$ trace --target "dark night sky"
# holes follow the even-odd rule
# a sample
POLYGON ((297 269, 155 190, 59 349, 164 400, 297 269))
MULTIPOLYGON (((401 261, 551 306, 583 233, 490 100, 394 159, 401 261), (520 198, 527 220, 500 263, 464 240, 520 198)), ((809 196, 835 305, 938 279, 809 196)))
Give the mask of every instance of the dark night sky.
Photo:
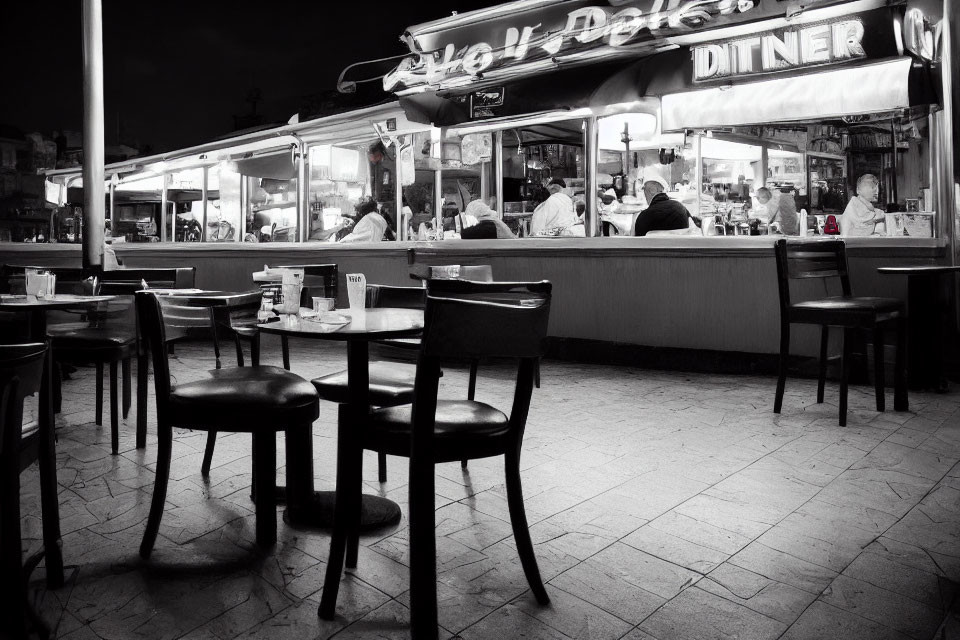
MULTIPOLYGON (((268 119, 284 121, 296 110, 297 98, 332 89, 341 70, 352 62, 405 53, 406 47, 398 39, 406 26, 499 3, 495 0, 356 2, 331 0, 243 2, 222 0, 103 0, 104 83, 107 145, 117 141, 118 126, 124 137, 161 151, 197 144, 232 131, 233 116, 249 113, 248 93, 255 87, 263 92, 259 109, 268 119)), ((14 125, 25 132, 39 131, 47 135, 62 128, 80 130, 82 126, 81 0, 7 0, 0 18, 0 88, 0 124, 14 125)))

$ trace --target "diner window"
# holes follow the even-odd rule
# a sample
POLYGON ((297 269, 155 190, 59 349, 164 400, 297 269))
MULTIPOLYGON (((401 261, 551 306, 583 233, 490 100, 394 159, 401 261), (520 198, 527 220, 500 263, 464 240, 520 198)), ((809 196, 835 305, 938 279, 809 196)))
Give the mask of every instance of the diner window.
POLYGON ((169 174, 167 184, 167 199, 171 202, 174 213, 172 239, 176 242, 197 242, 201 241, 203 233, 202 227, 203 223, 203 189, 204 169, 200 167, 173 172, 169 174))
POLYGON ((243 242, 293 242, 297 241, 298 215, 298 186, 296 161, 288 148, 278 152, 263 153, 242 158, 235 161, 237 171, 242 177, 243 224, 242 237, 243 242))
POLYGON ((519 238, 534 235, 585 236, 582 217, 585 207, 585 170, 583 162, 583 132, 581 119, 533 125, 502 131, 503 213, 503 220, 519 238), (548 204, 543 204, 555 194, 559 194, 548 204))
POLYGON ((662 134, 658 132, 657 116, 647 113, 624 113, 598 118, 597 193, 591 196, 598 198, 598 210, 601 222, 601 234, 607 236, 634 236, 637 217, 648 205, 654 194, 653 187, 643 188, 646 183, 653 182, 670 198, 681 202, 693 216, 697 217, 696 152, 686 148, 684 134, 662 134))
POLYGON ((114 238, 123 238, 127 242, 156 242, 160 240, 160 226, 163 220, 161 209, 164 185, 166 180, 166 175, 140 174, 125 177, 118 182, 114 188, 114 206, 117 212, 111 216, 114 222, 111 233, 114 238))
POLYGON ((237 242, 242 219, 242 175, 237 172, 235 163, 222 162, 207 169, 207 201, 206 224, 204 239, 209 242, 237 242))
POLYGON ((463 228, 476 224, 475 218, 468 217, 467 208, 473 200, 483 200, 488 206, 495 205, 495 191, 492 161, 492 135, 488 133, 478 134, 454 135, 446 134, 441 141, 440 163, 441 167, 440 208, 440 222, 445 237, 458 237, 463 228))
POLYGON ((427 240, 435 238, 436 216, 434 197, 435 174, 440 165, 439 160, 431 156, 431 143, 429 133, 417 133, 409 137, 401 147, 401 158, 404 152, 408 154, 406 160, 401 162, 402 197, 401 208, 402 216, 406 230, 406 238, 410 240, 427 240), (409 145, 405 152, 402 150, 409 145))
POLYGON ((309 240, 333 242, 348 235, 357 215, 360 204, 371 195, 370 186, 370 162, 367 155, 367 145, 342 146, 334 145, 312 145, 309 149, 309 240))

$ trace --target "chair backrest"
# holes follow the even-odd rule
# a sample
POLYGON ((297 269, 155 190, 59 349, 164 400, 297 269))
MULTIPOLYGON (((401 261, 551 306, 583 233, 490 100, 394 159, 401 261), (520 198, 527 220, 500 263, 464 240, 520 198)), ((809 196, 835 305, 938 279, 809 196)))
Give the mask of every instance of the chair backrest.
MULTIPOLYGON (((165 289, 194 288, 196 267, 181 267, 179 268, 128 268, 105 271, 100 282, 100 293, 104 295, 115 295, 119 298, 108 303, 109 313, 106 323, 133 323, 139 335, 139 324, 134 303, 134 294, 142 289, 143 281, 150 288, 165 289)), ((186 336, 190 330, 209 331, 211 324, 210 312, 206 309, 188 308, 184 307, 182 311, 167 322, 169 341, 186 336)))
POLYGON ((552 285, 547 281, 528 283, 484 283, 456 280, 432 280, 428 282, 424 327, 414 389, 413 414, 414 419, 412 451, 416 457, 432 458, 431 445, 434 427, 441 361, 453 359, 475 360, 487 356, 520 359, 510 415, 510 429, 514 437, 522 438, 532 393, 536 361, 544 353, 550 306, 552 285))
POLYGON ((24 398, 38 392, 41 384, 45 355, 47 347, 45 343, 26 343, 24 344, 0 345, 0 458, 3 462, 3 467, 20 468, 19 459, 19 442, 21 435, 24 398))
POLYGON ((482 282, 493 282, 492 265, 415 265, 411 267, 410 278, 417 280, 454 279, 482 282))
POLYGON ((108 285, 133 282, 139 285, 143 280, 152 288, 191 288, 195 287, 196 267, 180 267, 176 268, 127 268, 105 271, 102 275, 102 286, 107 287, 108 285))
POLYGON ((424 309, 426 290, 422 287, 404 287, 374 284, 368 284, 366 288, 366 308, 386 307, 416 309, 424 309))
POLYGON ((536 358, 543 356, 550 307, 552 286, 550 282, 497 282, 483 283, 459 280, 429 280, 427 287, 422 352, 427 357, 449 359, 474 359, 486 357, 536 358))
POLYGON ((844 241, 840 240, 789 241, 780 238, 775 244, 778 284, 781 310, 785 311, 790 305, 789 279, 823 279, 835 277, 840 279, 843 295, 852 295, 848 272, 844 241))
POLYGON ((164 322, 164 314, 160 297, 147 290, 142 290, 135 293, 135 303, 142 337, 150 353, 153 367, 158 418, 167 412, 171 388, 167 346, 168 339, 164 322))

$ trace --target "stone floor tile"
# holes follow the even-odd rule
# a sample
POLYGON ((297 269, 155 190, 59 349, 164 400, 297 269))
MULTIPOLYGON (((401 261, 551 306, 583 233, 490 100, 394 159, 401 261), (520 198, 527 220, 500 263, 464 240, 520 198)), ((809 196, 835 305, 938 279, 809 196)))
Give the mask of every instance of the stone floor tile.
POLYGON ((706 574, 729 557, 729 554, 699 545, 651 526, 645 526, 622 538, 622 542, 656 557, 686 568, 697 573, 706 574))
POLYGON ((751 610, 742 605, 707 592, 694 585, 671 600, 639 625, 639 629, 659 638, 702 640, 737 638, 741 640, 772 640, 780 637, 787 625, 751 610))
POLYGON ((699 588, 744 606, 750 609, 786 624, 790 624, 816 599, 816 595, 781 582, 775 581, 755 573, 725 562, 696 584, 699 588))
POLYGON ((730 563, 771 579, 817 595, 829 584, 838 573, 830 569, 767 546, 759 542, 753 542, 730 559, 730 563))
POLYGON ((620 638, 631 629, 632 625, 575 596, 557 588, 551 588, 549 594, 551 601, 548 606, 541 606, 531 597, 518 599, 507 607, 515 607, 575 640, 615 640, 620 638))
POLYGON ((823 602, 902 632, 913 638, 931 638, 942 620, 944 613, 940 608, 935 609, 909 598, 904 598, 892 592, 863 581, 842 574, 836 578, 821 596, 823 602))
POLYGON ((804 611, 794 624, 786 632, 782 637, 783 640, 817 640, 829 638, 861 638, 873 640, 906 640, 910 637, 898 631, 871 621, 848 611, 817 601, 804 611))

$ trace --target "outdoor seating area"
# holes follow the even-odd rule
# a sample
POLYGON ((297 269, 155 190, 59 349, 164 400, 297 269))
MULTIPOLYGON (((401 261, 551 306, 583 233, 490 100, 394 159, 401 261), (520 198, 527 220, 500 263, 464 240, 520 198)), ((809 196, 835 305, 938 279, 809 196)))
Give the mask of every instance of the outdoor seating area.
POLYGON ((949 638, 960 626, 960 394, 924 392, 906 394, 906 325, 899 300, 853 297, 842 241, 787 243, 775 243, 783 315, 780 377, 699 375, 544 359, 553 289, 551 282, 496 282, 489 266, 416 266, 409 275, 423 286, 393 287, 366 282, 362 274, 343 273, 349 308, 322 310, 336 296, 338 265, 297 265, 253 275, 262 288, 242 293, 194 289, 195 274, 143 270, 87 272, 5 268, 3 312, 28 311, 27 346, 3 347, 4 501, 3 519, 3 565, 21 578, 4 581, 13 638, 398 637, 482 638, 515 634, 554 638, 822 638, 949 638), (97 339, 106 318, 133 312, 126 355, 136 356, 137 406, 125 394, 122 418, 112 386, 110 438, 102 421, 102 358, 73 355, 77 366, 64 381, 56 313, 67 309, 70 331, 97 339), (824 323, 817 378, 790 378, 790 324, 824 323), (851 385, 853 328, 866 328, 878 343, 874 385, 851 385), (884 411, 883 331, 872 318, 895 323, 895 411, 884 411), (839 393, 826 389, 828 326, 844 327, 839 393), (837 280, 839 297, 791 296, 790 281, 837 280), (59 273, 71 276, 68 293, 34 293, 59 273), (235 341, 237 364, 220 359, 219 340, 235 341), (304 275, 317 270, 332 275, 310 289, 304 275))

